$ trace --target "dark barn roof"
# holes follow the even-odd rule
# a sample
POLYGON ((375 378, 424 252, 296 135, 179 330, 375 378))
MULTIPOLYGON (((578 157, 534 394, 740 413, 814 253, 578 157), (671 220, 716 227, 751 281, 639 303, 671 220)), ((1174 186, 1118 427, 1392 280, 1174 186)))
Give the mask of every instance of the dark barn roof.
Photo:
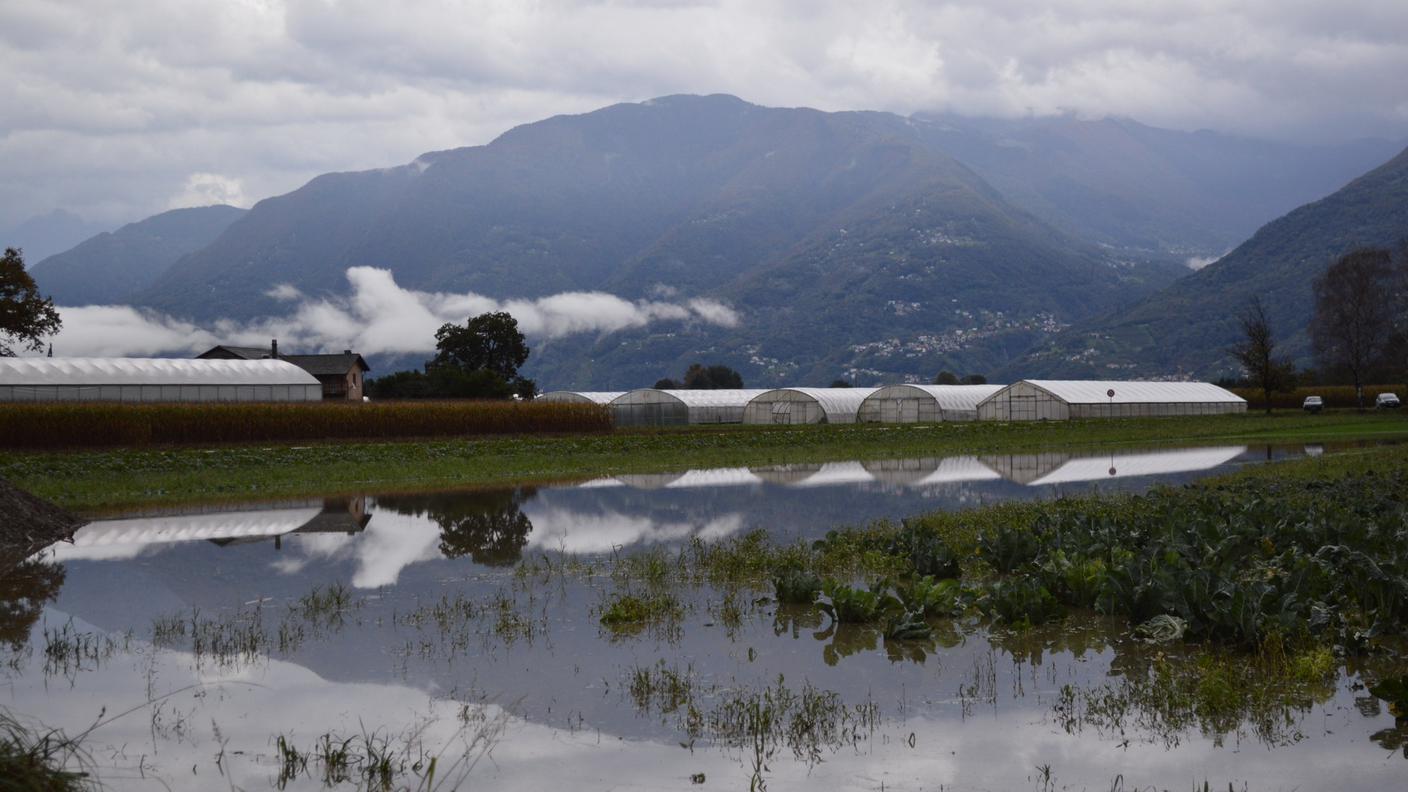
MULTIPOLYGON (((343 376, 355 366, 365 372, 371 369, 361 355, 348 351, 338 354, 324 354, 302 355, 280 354, 278 359, 291 363, 315 376, 343 376)), ((271 349, 267 347, 250 347, 226 345, 219 345, 198 356, 200 358, 232 356, 248 360, 266 359, 271 357, 271 349)))
POLYGON ((249 347, 225 345, 219 345, 199 356, 203 358, 222 351, 246 360, 256 360, 269 358, 271 351, 269 347, 249 347))

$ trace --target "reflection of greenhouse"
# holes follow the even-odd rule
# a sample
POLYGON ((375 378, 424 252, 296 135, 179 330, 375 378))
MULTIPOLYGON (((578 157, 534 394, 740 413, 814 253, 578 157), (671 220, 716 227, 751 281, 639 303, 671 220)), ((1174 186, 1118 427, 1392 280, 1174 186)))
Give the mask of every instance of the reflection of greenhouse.
POLYGON ((879 388, 860 404, 856 422, 906 423, 952 421, 973 421, 977 419, 977 405, 1001 389, 1001 385, 936 385, 902 384, 879 388))
POLYGON ((615 398, 609 403, 616 426, 646 426, 742 423, 744 410, 749 401, 765 391, 753 389, 668 390, 649 388, 631 391, 615 398))
POLYGON ((682 473, 625 475, 586 482, 581 487, 626 486, 641 489, 672 489, 764 484, 792 487, 814 487, 876 483, 900 487, 923 487, 951 483, 1005 480, 1024 485, 1039 486, 1126 477, 1196 472, 1227 464, 1246 452, 1244 445, 1223 447, 1134 453, 1129 452, 1097 456, 1076 456, 1059 452, 974 456, 962 456, 763 466, 751 468, 696 469, 682 473))
POLYGON ((51 546, 48 552, 58 561, 135 557, 151 546, 204 540, 221 546, 274 539, 294 534, 329 533, 354 534, 363 531, 371 519, 364 497, 274 504, 264 508, 251 508, 238 511, 213 511, 181 514, 161 513, 92 522, 75 532, 72 542, 61 542, 51 546))
POLYGON ((744 411, 742 421, 748 424, 779 424, 854 423, 861 404, 877 388, 782 388, 762 392, 749 402, 744 411))

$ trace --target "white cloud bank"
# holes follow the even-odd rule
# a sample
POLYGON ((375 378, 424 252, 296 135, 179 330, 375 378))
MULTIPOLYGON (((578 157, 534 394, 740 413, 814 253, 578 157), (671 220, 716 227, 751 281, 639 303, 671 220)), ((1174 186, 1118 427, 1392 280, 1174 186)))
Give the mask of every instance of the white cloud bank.
POLYGON ((682 303, 655 301, 632 302, 603 292, 567 292, 532 300, 499 300, 472 293, 429 293, 401 288, 390 270, 356 266, 346 271, 351 290, 346 298, 310 298, 286 283, 273 287, 268 295, 292 303, 289 315, 246 322, 219 320, 202 325, 127 306, 59 307, 64 328, 54 340, 55 353, 67 357, 106 356, 133 356, 200 351, 221 343, 261 347, 275 337, 289 350, 336 350, 350 348, 366 354, 422 352, 433 348, 435 331, 445 323, 463 323, 468 317, 491 311, 508 311, 529 338, 550 339, 581 333, 608 333, 663 321, 693 321, 724 327, 735 327, 740 320, 735 310, 717 301, 699 298, 682 303))

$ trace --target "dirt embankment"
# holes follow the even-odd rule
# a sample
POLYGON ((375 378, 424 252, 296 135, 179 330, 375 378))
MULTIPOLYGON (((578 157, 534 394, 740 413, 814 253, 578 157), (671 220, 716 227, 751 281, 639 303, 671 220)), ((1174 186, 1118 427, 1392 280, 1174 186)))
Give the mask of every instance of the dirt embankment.
POLYGON ((71 537, 74 531, 87 522, 47 501, 14 486, 0 477, 0 575, 4 575, 35 553, 54 542, 71 537))

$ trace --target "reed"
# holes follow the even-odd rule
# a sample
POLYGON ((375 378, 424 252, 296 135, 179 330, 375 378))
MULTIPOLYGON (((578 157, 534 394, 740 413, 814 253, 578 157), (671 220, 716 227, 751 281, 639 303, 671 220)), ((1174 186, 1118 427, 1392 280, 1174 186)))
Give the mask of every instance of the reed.
POLYGON ((0 448, 35 450, 111 447, 133 447, 339 440, 395 439, 523 434, 603 432, 611 430, 610 412, 598 405, 489 401, 439 401, 431 402, 339 403, 156 404, 87 403, 11 404, 0 406, 0 448))

